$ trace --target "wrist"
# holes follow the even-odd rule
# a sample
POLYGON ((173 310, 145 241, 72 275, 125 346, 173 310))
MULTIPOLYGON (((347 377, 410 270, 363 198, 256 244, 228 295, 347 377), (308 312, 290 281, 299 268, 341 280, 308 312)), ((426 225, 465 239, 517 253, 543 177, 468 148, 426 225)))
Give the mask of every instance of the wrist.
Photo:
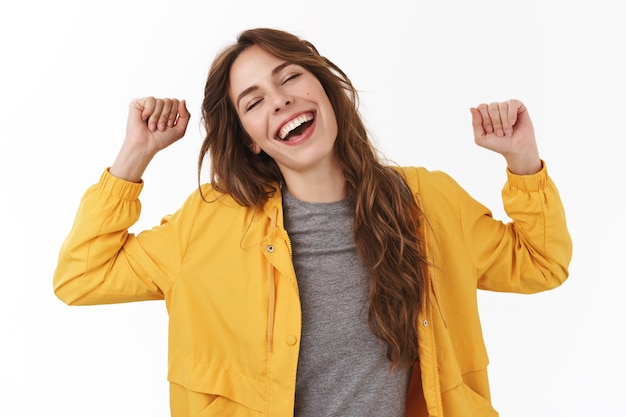
POLYGON ((137 183, 141 181, 142 176, 154 155, 146 154, 139 151, 132 151, 128 150, 123 146, 109 170, 110 174, 118 178, 131 182, 135 182, 137 183))
POLYGON ((533 157, 528 158, 507 158, 507 167, 510 172, 516 175, 531 175, 535 174, 541 170, 543 166, 542 162, 538 155, 533 157))

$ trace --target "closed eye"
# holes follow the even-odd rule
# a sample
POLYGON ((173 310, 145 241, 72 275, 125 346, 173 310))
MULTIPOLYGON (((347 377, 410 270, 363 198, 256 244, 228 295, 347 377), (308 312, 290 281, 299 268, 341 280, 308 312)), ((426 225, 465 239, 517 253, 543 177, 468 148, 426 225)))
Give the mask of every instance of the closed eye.
POLYGON ((250 103, 248 105, 245 109, 246 112, 251 110, 264 99, 260 98, 255 100, 254 100, 250 103))
POLYGON ((300 73, 295 73, 288 75, 281 83, 281 85, 283 85, 288 82, 300 76, 302 74, 300 73))

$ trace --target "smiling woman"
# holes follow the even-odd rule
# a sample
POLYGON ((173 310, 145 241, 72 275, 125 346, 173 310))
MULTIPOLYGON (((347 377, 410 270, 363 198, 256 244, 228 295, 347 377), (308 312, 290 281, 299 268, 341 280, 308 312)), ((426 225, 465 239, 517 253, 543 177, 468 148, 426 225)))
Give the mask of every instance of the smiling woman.
POLYGON ((230 69, 230 98, 236 104, 237 114, 244 130, 248 135, 252 151, 257 154, 263 151, 276 163, 289 190, 297 197, 310 202, 320 198, 334 200, 345 196, 345 188, 340 181, 332 181, 338 188, 331 193, 326 184, 323 190, 314 190, 309 184, 321 183, 310 179, 323 177, 341 178, 341 166, 333 150, 337 132, 337 123, 335 113, 327 95, 319 80, 304 67, 277 57, 258 46, 254 45, 242 51, 230 69))
POLYGON ((208 76, 202 108, 206 136, 199 156, 198 179, 205 158, 210 157, 211 177, 172 216, 166 216, 159 226, 134 236, 127 231, 139 218, 142 174, 156 153, 183 137, 190 117, 184 100, 147 97, 131 101, 126 135, 117 159, 84 195, 73 227, 62 246, 54 280, 55 294, 68 304, 91 304, 166 299, 169 315, 169 373, 172 416, 430 416, 463 417, 470 415, 494 416, 487 376, 487 356, 478 315, 477 289, 529 293, 555 288, 567 278, 572 247, 559 195, 538 152, 529 112, 519 100, 479 105, 471 109, 475 143, 505 156, 508 166, 503 202, 514 221, 503 224, 447 175, 422 168, 386 166, 378 159, 358 111, 357 93, 346 74, 308 42, 286 32, 264 28, 245 31, 215 59, 208 76))

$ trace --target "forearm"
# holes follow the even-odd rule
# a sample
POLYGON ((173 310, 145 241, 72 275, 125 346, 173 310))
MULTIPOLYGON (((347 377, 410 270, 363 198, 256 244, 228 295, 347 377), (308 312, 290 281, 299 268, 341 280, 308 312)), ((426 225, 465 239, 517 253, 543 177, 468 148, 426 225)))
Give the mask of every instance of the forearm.
POLYGON ((98 184, 90 187, 82 199, 72 228, 61 248, 53 280, 55 294, 67 304, 98 304, 159 298, 159 291, 154 284, 143 279, 137 271, 137 267, 130 264, 128 256, 124 251, 135 237, 128 233, 128 229, 139 218, 140 206, 138 198, 142 185, 119 180, 105 172, 98 184))
POLYGON ((139 183, 147 167, 153 158, 153 154, 145 152, 145 150, 139 149, 133 149, 132 144, 124 143, 117 156, 114 162, 109 169, 110 174, 116 177, 130 182, 139 183))
POLYGON ((506 225, 504 234, 499 239, 488 239, 485 254, 490 261, 485 263, 486 268, 478 285, 482 288, 499 291, 509 291, 525 293, 539 292, 559 286, 568 276, 568 269, 572 251, 572 243, 567 227, 564 209, 556 187, 544 167, 537 174, 521 176, 508 173, 508 181, 502 193, 505 210, 513 222, 506 225))
POLYGON ((520 240, 527 244, 532 251, 532 255, 538 264, 542 264, 552 271, 549 273, 558 274, 562 282, 566 277, 572 251, 572 243, 566 220, 565 210, 556 186, 548 175, 545 166, 541 171, 533 176, 520 176, 509 173, 507 186, 503 190, 503 198, 506 212, 514 221, 520 240))

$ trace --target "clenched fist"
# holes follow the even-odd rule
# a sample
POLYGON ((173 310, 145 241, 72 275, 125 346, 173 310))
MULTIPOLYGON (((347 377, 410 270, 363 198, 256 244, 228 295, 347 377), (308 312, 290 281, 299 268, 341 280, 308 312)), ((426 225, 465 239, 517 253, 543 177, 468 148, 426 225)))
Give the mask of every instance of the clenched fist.
POLYGON ((501 154, 506 158, 509 170, 514 174, 523 175, 531 175, 541 170, 542 166, 535 138, 532 122, 525 106, 521 101, 513 99, 503 102, 496 102, 488 104, 480 104, 475 108, 471 108, 473 130, 476 144, 501 154))
POLYGON ((143 173, 151 160, 160 150, 164 149, 184 136, 190 117, 184 100, 172 99, 163 99, 151 97, 133 99, 130 104, 125 139, 118 155, 109 172, 115 176, 130 181, 139 182, 143 173))

